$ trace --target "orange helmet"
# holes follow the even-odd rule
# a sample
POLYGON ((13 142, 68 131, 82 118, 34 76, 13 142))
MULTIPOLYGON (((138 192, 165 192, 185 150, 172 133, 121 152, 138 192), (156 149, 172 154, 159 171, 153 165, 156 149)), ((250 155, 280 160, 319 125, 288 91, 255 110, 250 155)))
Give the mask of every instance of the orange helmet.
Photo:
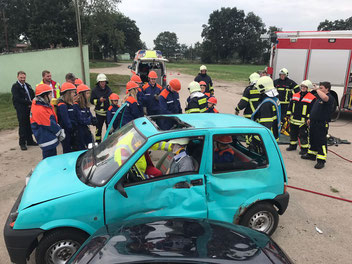
POLYGON ((199 83, 201 87, 202 85, 205 86, 207 85, 205 81, 200 81, 199 83))
POLYGON ((110 100, 119 100, 119 96, 115 93, 112 93, 109 97, 110 100))
POLYGON ((229 144, 233 142, 232 137, 229 135, 224 135, 220 136, 215 136, 214 140, 222 144, 229 144))
POLYGON ((86 85, 82 83, 83 84, 78 85, 77 90, 77 92, 78 94, 82 92, 89 91, 90 91, 90 88, 86 85))
POLYGON ((210 97, 208 100, 208 102, 216 105, 217 103, 217 99, 214 97, 210 97))
POLYGON ((40 84, 36 87, 35 91, 35 95, 38 96, 39 96, 43 94, 48 92, 52 92, 52 88, 49 85, 45 84, 40 84))
POLYGON ((74 84, 77 85, 83 84, 83 81, 81 79, 77 78, 76 80, 75 78, 74 84))
POLYGON ((74 84, 67 82, 66 82, 62 84, 61 89, 61 93, 63 93, 70 90, 76 90, 76 86, 74 84))
POLYGON ((132 81, 138 83, 142 83, 142 81, 140 77, 141 76, 139 76, 135 74, 131 77, 130 81, 132 81))
POLYGON ((139 88, 138 84, 133 81, 129 81, 126 85, 126 92, 130 91, 131 89, 136 88, 136 89, 139 88))
POLYGON ((172 79, 171 81, 170 79, 169 85, 171 88, 177 91, 180 91, 181 89, 181 84, 179 80, 177 79, 172 79))
POLYGON ((149 78, 156 78, 154 79, 158 78, 157 73, 154 71, 150 71, 148 75, 149 78))

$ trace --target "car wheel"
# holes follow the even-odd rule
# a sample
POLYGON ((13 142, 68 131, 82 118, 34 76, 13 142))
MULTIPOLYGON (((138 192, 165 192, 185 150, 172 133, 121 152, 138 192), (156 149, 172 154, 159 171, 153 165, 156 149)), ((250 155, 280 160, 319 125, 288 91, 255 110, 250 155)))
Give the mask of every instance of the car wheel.
POLYGON ((39 243, 38 247, 36 249, 35 259, 37 264, 65 264, 70 258, 79 248, 88 237, 86 233, 76 230, 72 229, 59 229, 61 230, 56 230, 45 235, 44 236, 39 243))
POLYGON ((239 223, 244 226, 246 226, 252 229, 266 233, 268 236, 272 235, 278 226, 279 218, 277 210, 274 208, 272 204, 268 203, 258 203, 249 208, 244 214, 241 218, 239 223))

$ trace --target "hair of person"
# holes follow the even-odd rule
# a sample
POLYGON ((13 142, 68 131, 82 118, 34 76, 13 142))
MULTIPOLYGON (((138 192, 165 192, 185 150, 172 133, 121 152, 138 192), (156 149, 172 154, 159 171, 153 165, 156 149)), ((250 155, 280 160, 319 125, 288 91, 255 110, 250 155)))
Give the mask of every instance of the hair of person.
POLYGON ((51 72, 47 70, 43 70, 42 73, 42 77, 46 76, 45 75, 50 73, 51 72))
POLYGON ((319 85, 322 86, 323 86, 327 89, 328 89, 329 92, 331 88, 331 83, 326 81, 322 82, 321 81, 319 85))
POLYGON ((73 104, 73 100, 70 94, 72 90, 68 90, 70 91, 67 91, 62 94, 62 98, 65 103, 73 105, 71 104, 73 104))
POLYGON ((23 71, 18 71, 17 73, 17 77, 18 76, 22 74, 26 75, 27 74, 23 71))
POLYGON ((65 76, 65 80, 70 80, 75 81, 76 78, 74 74, 72 73, 67 73, 65 76))
POLYGON ((78 103, 81 109, 84 109, 88 107, 88 101, 86 97, 86 91, 79 93, 78 99, 78 103))
POLYGON ((127 94, 125 96, 123 100, 123 103, 126 102, 127 98, 130 96, 134 97, 137 101, 137 89, 134 88, 134 89, 129 90, 127 94))

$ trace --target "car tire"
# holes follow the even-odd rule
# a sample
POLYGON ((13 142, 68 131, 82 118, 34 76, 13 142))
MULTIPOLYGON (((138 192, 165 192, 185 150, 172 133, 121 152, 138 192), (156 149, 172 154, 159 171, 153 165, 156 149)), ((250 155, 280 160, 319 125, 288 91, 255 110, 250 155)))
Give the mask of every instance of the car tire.
POLYGON ((268 203, 257 203, 248 209, 240 219, 239 224, 250 228, 259 231, 263 232, 270 236, 274 233, 278 225, 279 219, 278 213, 272 204, 268 203))
POLYGON ((40 241, 35 254, 36 264, 61 264, 66 263, 69 258, 75 253, 88 237, 88 234, 78 230, 72 229, 59 229, 54 231, 47 233, 40 241))

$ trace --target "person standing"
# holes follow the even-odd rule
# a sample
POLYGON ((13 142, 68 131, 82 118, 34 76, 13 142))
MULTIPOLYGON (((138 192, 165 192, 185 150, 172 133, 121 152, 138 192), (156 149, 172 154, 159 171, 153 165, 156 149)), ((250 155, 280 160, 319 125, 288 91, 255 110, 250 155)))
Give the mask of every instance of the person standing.
POLYGON ((139 75, 134 74, 131 78, 130 81, 133 81, 137 83, 139 87, 138 89, 137 96, 137 100, 139 105, 143 108, 144 94, 143 90, 142 86, 143 88, 143 83, 139 75))
POLYGON ((309 135, 310 141, 310 147, 307 153, 301 156, 302 159, 313 160, 318 160, 314 168, 318 169, 322 169, 325 165, 327 156, 327 136, 329 125, 330 120, 331 122, 331 115, 333 111, 334 101, 334 97, 330 94, 331 84, 330 82, 321 82, 318 88, 315 84, 313 89, 316 91, 316 95, 317 99, 313 104, 307 124, 309 125, 310 131, 309 135))
POLYGON ((76 77, 75 76, 73 73, 67 73, 65 76, 65 81, 70 83, 75 84, 76 77))
POLYGON ((260 77, 260 76, 257 72, 253 73, 249 76, 249 86, 246 87, 244 91, 241 99, 235 109, 235 114, 238 115, 240 111, 244 109, 243 117, 250 119, 252 114, 258 106, 259 104, 260 94, 258 90, 254 86, 260 77))
POLYGON ((190 95, 187 99, 187 104, 185 109, 185 113, 204 113, 207 109, 207 98, 202 92, 201 94, 201 89, 199 83, 195 81, 193 81, 188 85, 188 89, 190 93, 190 95))
POLYGON ((124 100, 127 104, 126 109, 122 109, 122 114, 121 127, 133 120, 140 117, 143 117, 143 111, 141 107, 139 105, 137 99, 137 94, 139 86, 135 82, 131 81, 129 81, 126 85, 126 90, 127 94, 124 100))
POLYGON ((287 118, 290 123, 290 146, 285 150, 289 151, 297 150, 298 138, 300 139, 300 146, 301 150, 299 154, 302 155, 307 153, 309 147, 308 134, 308 128, 307 121, 310 115, 311 108, 316 98, 313 94, 308 91, 313 88, 313 84, 309 80, 305 80, 300 84, 301 91, 293 95, 287 111, 287 118))
POLYGON ((196 77, 195 77, 194 81, 198 82, 199 84, 202 80, 203 81, 207 84, 206 85, 205 93, 210 93, 212 95, 214 94, 213 83, 211 78, 208 74, 207 76, 207 67, 205 65, 201 65, 203 66, 200 66, 200 71, 196 77))
MULTIPOLYGON (((118 103, 119 99, 119 97, 116 93, 112 93, 109 98, 111 103, 111 104, 108 109, 107 114, 107 122, 108 126, 109 126, 113 118, 120 107, 118 103)), ((114 121, 113 124, 113 130, 110 130, 110 134, 111 133, 121 127, 119 125, 121 120, 117 116, 114 121)), ((120 114, 119 116, 121 116, 120 114)))
POLYGON ((143 106, 144 108, 145 106, 147 115, 156 115, 160 114, 159 101, 159 96, 161 92, 162 88, 159 84, 155 83, 158 77, 156 72, 154 71, 150 71, 148 75, 149 81, 146 85, 143 86, 144 95, 143 102, 143 106))
POLYGON ((96 142, 99 143, 101 142, 101 138, 102 130, 104 124, 104 122, 107 128, 107 116, 106 118, 107 111, 110 105, 109 101, 109 97, 112 93, 111 89, 107 86, 108 82, 108 80, 105 74, 101 73, 102 74, 98 74, 96 81, 96 86, 92 91, 90 101, 91 104, 95 105, 95 109, 94 110, 96 114, 97 122, 95 137, 96 142))
POLYGON ((27 146, 34 146, 38 144, 33 140, 31 127, 30 122, 30 111, 32 103, 34 96, 34 92, 32 88, 26 81, 26 73, 23 71, 19 71, 17 74, 18 81, 12 85, 11 91, 12 93, 12 99, 14 107, 16 111, 19 125, 19 143, 21 150, 27 150, 27 146))
POLYGON ((39 145, 42 150, 43 159, 51 156, 55 156, 57 152, 56 148, 59 143, 59 141, 63 141, 65 138, 65 133, 63 129, 58 125, 57 118, 52 105, 50 104, 52 95, 52 88, 45 84, 41 84, 36 87, 35 95, 36 96, 32 103, 30 120, 32 129, 36 139, 39 145))
POLYGON ((289 78, 288 77, 288 71, 286 68, 282 68, 279 73, 279 78, 274 81, 274 85, 279 94, 278 97, 280 102, 281 108, 281 122, 286 117, 286 113, 291 99, 293 94, 299 92, 299 85, 294 81, 289 78))
POLYGON ((46 70, 45 69, 42 73, 42 81, 38 84, 45 84, 49 85, 52 89, 52 99, 51 104, 55 105, 53 106, 57 105, 57 101, 60 96, 60 87, 59 83, 52 80, 52 76, 50 71, 46 70))

